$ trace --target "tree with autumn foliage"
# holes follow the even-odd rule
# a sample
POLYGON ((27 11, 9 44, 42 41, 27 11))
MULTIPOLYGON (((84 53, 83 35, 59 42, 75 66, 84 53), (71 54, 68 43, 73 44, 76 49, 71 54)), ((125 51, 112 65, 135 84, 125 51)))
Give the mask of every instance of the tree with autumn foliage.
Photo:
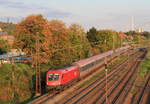
POLYGON ((17 26, 16 45, 18 47, 22 49, 27 55, 31 55, 34 56, 36 51, 36 39, 39 38, 40 57, 40 63, 43 63, 51 65, 53 67, 55 67, 59 65, 61 66, 64 65, 69 64, 73 61, 70 61, 70 57, 68 55, 70 51, 69 48, 71 45, 69 38, 69 30, 65 24, 61 21, 55 20, 49 21, 42 17, 44 16, 40 15, 32 15, 30 16, 29 16, 20 22, 17 26))
POLYGON ((32 55, 30 54, 35 53, 35 41, 38 35, 39 37, 39 34, 42 34, 43 29, 43 25, 45 25, 46 21, 41 15, 32 15, 30 16, 29 16, 23 20, 18 24, 17 25, 16 43, 16 46, 20 48, 29 55, 32 55))
POLYGON ((69 31, 66 25, 61 21, 55 20, 51 20, 53 21, 49 21, 48 24, 50 28, 49 29, 50 33, 51 31, 52 41, 51 40, 49 46, 52 53, 52 56, 50 57, 49 64, 55 67, 56 66, 62 66, 68 64, 70 64, 71 63, 70 58, 68 54, 69 54, 69 48, 71 47, 70 45, 69 38, 69 34, 68 36, 69 31))
POLYGON ((89 56, 89 53, 90 45, 86 37, 83 27, 80 26, 76 24, 71 25, 69 28, 65 25, 62 21, 54 20, 49 21, 42 17, 44 16, 41 15, 33 15, 29 16, 20 22, 17 26, 17 30, 18 32, 16 36, 17 41, 16 46, 20 48, 29 55, 35 56, 34 55, 36 51, 35 47, 36 45, 36 39, 39 38, 40 58, 40 63, 44 63, 48 64, 53 67, 59 66, 63 66, 69 64, 70 64, 75 61, 85 58, 89 56))
MULTIPOLYGON (((51 34, 49 31, 48 22, 45 18, 44 19, 42 15, 31 15, 24 19, 18 24, 17 25, 16 41, 15 43, 16 47, 21 49, 28 55, 32 55, 34 60, 34 55, 32 54, 35 54, 36 50, 36 39, 39 38, 39 46, 40 52, 42 52, 49 49, 46 48, 48 47, 43 47, 48 45, 46 45, 47 39, 48 38, 50 42, 50 38, 51 34)), ((43 62, 49 62, 46 60, 47 61, 43 60, 40 60, 43 62)), ((43 56, 41 55, 40 55, 41 57, 43 56)))
POLYGON ((49 21, 46 19, 41 15, 31 15, 24 19, 17 25, 16 46, 20 48, 29 55, 35 56, 34 55, 36 51, 35 47, 36 45, 36 41, 37 37, 39 39, 40 59, 41 63, 45 63, 51 65, 52 67, 54 66, 70 64, 75 61, 85 58, 92 55, 98 54, 101 52, 112 49, 113 45, 116 49, 119 45, 119 38, 117 32, 110 30, 99 30, 99 31, 94 28, 90 29, 86 36, 86 34, 82 26, 76 24, 72 24, 69 28, 61 21, 55 20, 49 21), (90 50, 95 50, 98 52, 93 52, 90 50), (106 44, 105 42, 106 39, 106 44), (97 43, 95 44, 92 43, 97 43), (92 44, 92 49, 91 47, 92 44))

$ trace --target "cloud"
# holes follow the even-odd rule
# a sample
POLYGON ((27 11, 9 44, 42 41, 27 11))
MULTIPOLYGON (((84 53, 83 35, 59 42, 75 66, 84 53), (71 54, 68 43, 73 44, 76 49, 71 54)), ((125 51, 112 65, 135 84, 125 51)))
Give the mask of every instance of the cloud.
POLYGON ((0 0, 0 6, 2 6, 4 8, 8 8, 13 9, 9 12, 13 12, 16 13, 17 16, 19 14, 20 17, 22 17, 32 14, 42 14, 48 18, 52 19, 53 18, 61 18, 68 17, 72 15, 72 13, 67 12, 60 10, 59 10, 52 8, 47 7, 43 5, 41 6, 42 5, 30 4, 26 4, 22 2, 15 2, 8 0, 0 0))
POLYGON ((48 18, 63 18, 68 17, 74 15, 71 13, 65 12, 57 10, 49 10, 45 12, 44 15, 48 18))
MULTIPOLYGON (((29 5, 22 2, 16 2, 8 0, 0 0, 0 5, 4 7, 15 9, 24 9, 22 10, 30 9, 34 8, 35 5, 29 5)), ((36 6, 35 8, 37 8, 36 6)))
POLYGON ((30 9, 30 7, 29 6, 24 4, 25 3, 19 2, 13 2, 9 0, 0 0, 0 5, 4 7, 13 8, 17 8, 30 9))
POLYGON ((0 3, 2 5, 10 4, 11 2, 7 0, 1 0, 0 3))

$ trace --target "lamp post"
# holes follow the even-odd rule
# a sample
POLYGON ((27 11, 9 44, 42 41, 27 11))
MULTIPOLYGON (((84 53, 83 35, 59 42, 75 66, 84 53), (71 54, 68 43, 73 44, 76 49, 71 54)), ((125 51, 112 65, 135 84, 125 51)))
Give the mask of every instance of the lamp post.
POLYGON ((107 95, 108 97, 108 92, 107 79, 107 75, 108 71, 107 66, 107 58, 105 58, 105 71, 106 81, 105 79, 106 83, 106 104, 108 104, 108 98, 107 95))
MULTIPOLYGON (((108 90, 107 85, 107 71, 108 73, 107 64, 107 56, 105 56, 105 71, 106 81, 105 79, 106 83, 105 89, 106 87, 105 91, 106 89, 106 104, 108 104, 108 96, 107 98, 108 93, 107 88, 108 90)), ((106 38, 105 41, 105 43, 107 46, 106 42, 106 38)))
POLYGON ((111 55, 113 60, 114 57, 115 55, 115 41, 114 37, 115 39, 114 35, 116 34, 111 34, 113 35, 112 40, 112 46, 113 54, 111 55))
POLYGON ((115 44, 114 39, 115 41, 114 33, 113 36, 113 54, 115 51, 115 44))
POLYGON ((36 76, 36 87, 35 96, 40 96, 41 94, 41 81, 40 77, 41 79, 40 73, 41 75, 40 71, 40 67, 39 58, 39 34, 38 32, 37 32, 36 36, 37 34, 36 39, 36 58, 35 62, 36 76))

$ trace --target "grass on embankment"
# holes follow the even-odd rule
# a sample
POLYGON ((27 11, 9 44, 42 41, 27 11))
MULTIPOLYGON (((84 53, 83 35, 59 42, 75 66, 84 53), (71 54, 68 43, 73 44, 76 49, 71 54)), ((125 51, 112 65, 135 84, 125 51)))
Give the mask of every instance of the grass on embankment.
POLYGON ((150 75, 150 50, 148 50, 148 52, 144 60, 141 64, 139 70, 138 74, 137 72, 137 77, 134 83, 134 87, 133 85, 131 92, 134 96, 135 95, 139 92, 139 87, 135 87, 137 86, 141 86, 145 84, 144 83, 146 80, 146 76, 149 75, 150 75))
POLYGON ((142 76, 143 76, 149 73, 150 75, 150 51, 149 53, 146 57, 140 68, 140 70, 139 75, 142 76))

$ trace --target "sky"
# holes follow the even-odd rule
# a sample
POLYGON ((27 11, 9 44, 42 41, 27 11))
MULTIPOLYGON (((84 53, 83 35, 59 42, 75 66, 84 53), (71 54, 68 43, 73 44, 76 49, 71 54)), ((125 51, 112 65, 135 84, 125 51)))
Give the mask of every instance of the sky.
POLYGON ((12 22, 17 23, 29 15, 34 14, 41 14, 46 18, 49 20, 56 19, 61 20, 68 26, 74 23, 81 25, 87 30, 92 27, 96 27, 98 29, 111 29, 119 31, 127 31, 131 29, 131 25, 132 17, 134 17, 134 20, 135 28, 143 27, 146 31, 150 31, 150 12, 149 14, 150 8, 150 0, 0 0, 0 21, 4 21, 4 22, 8 21, 8 20, 12 22))

